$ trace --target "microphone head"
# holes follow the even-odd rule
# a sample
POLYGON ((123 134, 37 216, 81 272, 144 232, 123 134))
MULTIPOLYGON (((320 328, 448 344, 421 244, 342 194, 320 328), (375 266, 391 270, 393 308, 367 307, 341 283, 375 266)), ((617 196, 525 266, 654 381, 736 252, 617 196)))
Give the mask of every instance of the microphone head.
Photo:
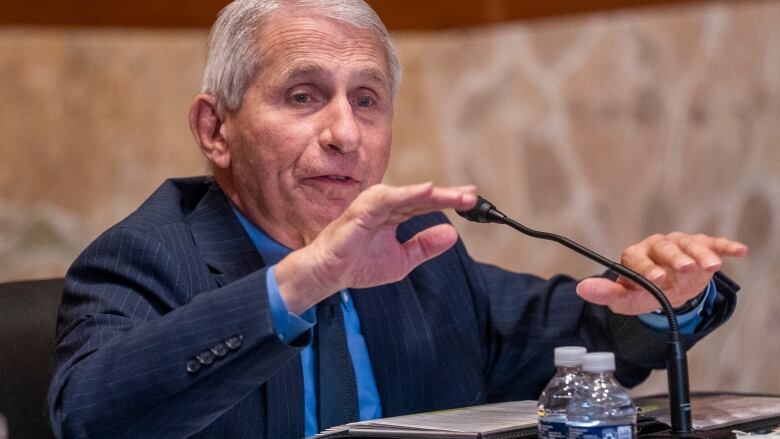
POLYGON ((478 195, 477 197, 477 201, 474 207, 466 211, 456 211, 457 214, 466 219, 473 222, 484 223, 491 223, 489 222, 501 223, 504 216, 500 211, 498 211, 492 203, 478 195))

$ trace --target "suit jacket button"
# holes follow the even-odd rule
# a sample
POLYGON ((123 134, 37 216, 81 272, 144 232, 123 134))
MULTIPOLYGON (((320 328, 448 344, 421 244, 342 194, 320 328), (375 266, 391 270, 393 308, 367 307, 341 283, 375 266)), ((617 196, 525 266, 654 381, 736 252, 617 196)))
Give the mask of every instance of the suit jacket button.
POLYGON ((201 364, 197 361, 193 360, 189 360, 186 364, 186 371, 189 373, 195 373, 201 368, 201 364))
POLYGON ((228 350, 227 346, 223 343, 220 342, 215 345, 211 348, 210 349, 211 353, 218 357, 223 357, 227 354, 228 350))
POLYGON ((215 358, 213 354, 209 351, 204 351, 202 352, 196 356, 197 361, 201 364, 204 365, 208 365, 212 364, 215 358))
POLYGON ((235 350, 240 348, 242 344, 243 336, 241 335, 236 335, 231 337, 225 341, 225 345, 231 350, 235 350))

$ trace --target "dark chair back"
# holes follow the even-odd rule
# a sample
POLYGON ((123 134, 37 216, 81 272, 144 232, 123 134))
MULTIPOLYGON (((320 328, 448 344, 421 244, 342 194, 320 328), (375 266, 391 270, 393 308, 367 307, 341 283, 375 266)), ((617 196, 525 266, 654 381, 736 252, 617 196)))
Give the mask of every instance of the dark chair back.
POLYGON ((7 420, 10 439, 35 439, 52 437, 46 414, 46 395, 51 376, 51 354, 53 349, 57 315, 62 293, 63 279, 56 279, 25 281, 0 284, 0 411, 7 420))

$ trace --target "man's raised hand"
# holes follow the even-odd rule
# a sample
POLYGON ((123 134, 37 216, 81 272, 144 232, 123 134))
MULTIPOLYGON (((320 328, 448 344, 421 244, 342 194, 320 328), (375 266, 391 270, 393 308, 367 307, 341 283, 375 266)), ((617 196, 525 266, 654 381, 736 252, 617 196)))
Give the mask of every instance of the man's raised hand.
POLYGON ((396 238, 397 225, 414 216, 448 208, 465 211, 476 204, 475 186, 451 187, 436 187, 429 183, 415 185, 398 187, 375 185, 360 194, 340 216, 326 227, 310 244, 290 254, 276 265, 276 276, 281 294, 290 312, 300 313, 332 294, 344 288, 364 288, 398 281, 419 265, 449 249, 457 241, 457 233, 451 224, 442 224, 423 230, 402 245, 396 238))

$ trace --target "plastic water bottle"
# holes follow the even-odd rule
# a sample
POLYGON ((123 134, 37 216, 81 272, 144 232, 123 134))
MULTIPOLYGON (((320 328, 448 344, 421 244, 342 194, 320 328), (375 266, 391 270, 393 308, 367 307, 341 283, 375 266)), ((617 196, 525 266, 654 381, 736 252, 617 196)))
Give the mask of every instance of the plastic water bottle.
POLYGON ((627 392, 617 381, 613 375, 615 368, 614 354, 609 352, 587 353, 583 361, 583 379, 570 401, 567 411, 568 439, 636 439, 636 415, 635 408, 627 392))
POLYGON ((578 387, 582 379, 582 362, 587 350, 583 347, 559 347, 554 350, 554 361, 556 368, 556 372, 543 391, 537 405, 539 419, 538 424, 538 439, 567 439, 566 415, 567 407, 576 387, 578 387))

